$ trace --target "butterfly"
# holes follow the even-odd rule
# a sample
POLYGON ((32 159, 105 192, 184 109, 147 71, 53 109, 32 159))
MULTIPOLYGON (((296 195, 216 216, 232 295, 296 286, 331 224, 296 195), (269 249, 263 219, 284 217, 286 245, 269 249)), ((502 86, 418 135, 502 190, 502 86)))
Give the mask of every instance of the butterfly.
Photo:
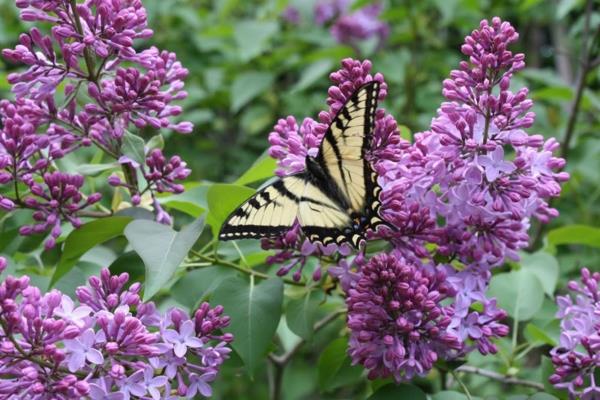
POLYGON ((349 243, 357 248, 365 238, 365 231, 386 223, 379 216, 381 189, 377 182, 377 176, 365 157, 371 146, 380 87, 379 82, 371 81, 357 88, 339 111, 326 131, 315 157, 307 156, 305 171, 278 179, 256 193, 230 214, 220 231, 219 239, 224 240, 278 236, 290 230, 298 222, 304 234, 313 243, 318 242, 324 245, 349 243))

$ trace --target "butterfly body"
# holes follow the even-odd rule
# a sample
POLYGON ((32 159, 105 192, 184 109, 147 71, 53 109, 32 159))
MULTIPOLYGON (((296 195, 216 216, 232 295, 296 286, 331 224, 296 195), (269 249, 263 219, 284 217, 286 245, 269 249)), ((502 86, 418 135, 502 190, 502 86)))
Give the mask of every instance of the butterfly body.
POLYGON ((372 81, 358 88, 336 115, 325 134, 315 157, 307 156, 305 160, 306 171, 281 178, 256 193, 231 214, 221 229, 221 240, 278 236, 286 232, 298 222, 309 240, 327 245, 331 243, 348 243, 356 247, 363 240, 366 231, 384 223, 379 214, 381 189, 377 183, 377 177, 365 157, 371 144, 380 83, 372 81))

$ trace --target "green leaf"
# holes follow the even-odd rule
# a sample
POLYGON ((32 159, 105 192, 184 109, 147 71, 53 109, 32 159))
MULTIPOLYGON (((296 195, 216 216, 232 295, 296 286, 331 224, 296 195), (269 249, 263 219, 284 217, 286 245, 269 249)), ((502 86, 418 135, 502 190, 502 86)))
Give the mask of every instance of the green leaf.
POLYGON ((4 254, 0 253, 0 256, 2 256, 5 258, 7 262, 7 266, 5 270, 1 273, 0 274, 0 282, 4 282, 8 275, 11 275, 16 276, 16 264, 8 254, 4 254))
POLYGON ((291 92, 292 93, 298 92, 310 87, 316 82, 327 75, 331 70, 333 66, 334 62, 329 58, 319 60, 313 63, 305 69, 303 71, 298 82, 292 87, 291 92))
POLYGON ((111 272, 111 274, 120 274, 125 272, 129 274, 130 282, 143 282, 145 277, 145 267, 143 261, 138 254, 134 251, 128 251, 120 256, 110 264, 109 269, 111 272))
POLYGON ((166 204, 169 208, 178 210, 183 212, 195 218, 199 218, 205 211, 205 209, 195 203, 188 201, 169 200, 166 204))
POLYGON ((177 195, 168 195, 157 197, 160 203, 170 208, 176 209, 194 217, 197 218, 205 212, 208 207, 206 197, 207 199, 207 193, 211 185, 210 184, 189 182, 185 184, 185 192, 177 195))
POLYGON ((511 317, 520 321, 531 319, 542 307, 544 296, 542 283, 534 273, 524 269, 521 270, 495 275, 491 281, 488 293, 490 297, 496 297, 498 301, 498 305, 506 310, 511 317))
POLYGON ((252 189, 245 186, 230 184, 214 184, 209 188, 207 195, 207 201, 209 209, 209 214, 207 222, 213 227, 213 233, 217 233, 223 223, 233 210, 250 197, 255 191, 252 189))
POLYGON ((360 367, 350 365, 350 359, 347 354, 348 341, 346 337, 342 337, 334 340, 324 349, 319 358, 317 366, 318 370, 318 383, 322 391, 330 390, 352 382, 359 378, 362 372, 360 367))
POLYGON ((63 293, 72 297, 75 297, 77 287, 85 285, 89 277, 93 275, 98 275, 104 266, 82 261, 77 266, 73 268, 55 284, 55 288, 59 290, 63 293))
POLYGON ((579 1, 580 0, 560 0, 560 1, 557 8, 556 9, 556 14, 555 16, 556 20, 560 20, 564 18, 568 13, 578 5, 579 1))
POLYGON ((121 150, 122 154, 127 157, 139 164, 144 164, 145 160, 145 150, 144 148, 145 144, 144 140, 140 137, 136 135, 129 132, 125 132, 122 143, 121 150))
POLYGON ((144 262, 145 268, 144 302, 148 300, 155 294, 169 281, 204 229, 204 218, 199 218, 178 232, 165 225, 153 221, 137 220, 130 223, 125 230, 125 235, 133 248, 137 252, 144 262))
POLYGON ((399 399, 422 400, 427 400, 425 393, 421 389, 416 386, 408 384, 389 384, 384 386, 378 390, 372 395, 367 400, 395 400, 399 399))
POLYGON ((246 72, 237 76, 232 85, 231 92, 231 110, 235 113, 241 109, 245 105, 267 89, 272 85, 274 78, 273 74, 266 72, 256 72, 246 72))
POLYGON ((432 400, 467 400, 468 398, 463 393, 452 391, 440 391, 440 392, 433 394, 431 397, 432 400))
POLYGON ((529 397, 528 396, 528 400, 559 400, 558 397, 556 397, 550 394, 546 393, 537 393, 533 395, 529 397))
POLYGON ((262 363, 280 319, 283 299, 283 284, 280 278, 272 278, 264 281, 257 285, 253 281, 249 282, 239 277, 234 277, 225 280, 216 288, 211 297, 211 303, 215 306, 219 304, 223 306, 225 314, 231 317, 231 324, 224 330, 236 336, 232 346, 246 365, 248 373, 252 377, 257 367, 262 363))
POLYGON ((133 219, 129 217, 114 216, 95 220, 83 225, 79 228, 72 231, 67 237, 65 241, 62 255, 50 282, 51 286, 55 284, 59 279, 70 271, 75 265, 81 256, 96 245, 118 236, 122 234, 124 229, 133 219))
POLYGON ((442 17, 440 23, 443 27, 453 20, 455 12, 459 10, 458 4, 458 0, 434 0, 434 4, 439 11, 442 17))
POLYGON ((525 330, 525 334, 527 338, 528 342, 532 343, 537 342, 548 345, 553 346, 557 344, 555 340, 548 335, 545 331, 532 323, 527 323, 525 330))
POLYGON ((559 264, 555 257, 544 251, 539 251, 532 254, 521 254, 521 264, 524 269, 533 273, 538 277, 544 289, 544 291, 548 296, 552 297, 558 280, 559 272, 559 264))
POLYGON ((322 292, 316 291, 308 291, 306 295, 298 299, 293 299, 288 302, 286 309, 286 320, 289 328, 296 334, 306 340, 310 340, 314 333, 314 327, 319 309, 319 305, 322 300, 322 292))
POLYGON ((181 304, 186 306, 191 309, 197 305, 198 301, 210 295, 224 280, 233 276, 237 273, 232 269, 219 266, 210 266, 189 272, 178 280, 172 287, 171 292, 174 299, 181 304))
POLYGON ((154 221, 155 217, 153 212, 145 208, 141 207, 128 207, 119 210, 114 214, 117 216, 123 216, 130 217, 133 219, 138 220, 142 219, 146 220, 150 220, 154 221))
POLYGON ((262 53, 266 48, 269 40, 278 30, 278 25, 276 22, 268 21, 263 21, 248 20, 237 22, 235 26, 234 37, 238 47, 238 54, 242 62, 248 61, 262 53))
POLYGON ((103 172, 115 169, 119 167, 119 164, 115 163, 108 164, 82 164, 76 167, 76 171, 80 174, 87 176, 97 176, 103 172))
POLYGON ((531 96, 537 101, 542 100, 557 102, 568 101, 572 100, 573 96, 573 89, 567 86, 554 86, 550 87, 546 87, 533 91, 531 96))
POLYGON ((241 176, 235 181, 235 184, 240 185, 245 185, 259 181, 269 178, 273 176, 276 165, 276 161, 265 153, 255 161, 253 165, 241 176))
POLYGON ((163 136, 161 134, 157 134, 151 138, 150 139, 147 143, 147 147, 149 150, 156 149, 163 149, 165 144, 163 136))
POLYGON ((585 245, 600 248, 600 228, 584 225, 570 225, 555 229, 554 229, 549 232, 547 237, 548 245, 552 247, 559 245, 570 244, 574 244, 585 245))

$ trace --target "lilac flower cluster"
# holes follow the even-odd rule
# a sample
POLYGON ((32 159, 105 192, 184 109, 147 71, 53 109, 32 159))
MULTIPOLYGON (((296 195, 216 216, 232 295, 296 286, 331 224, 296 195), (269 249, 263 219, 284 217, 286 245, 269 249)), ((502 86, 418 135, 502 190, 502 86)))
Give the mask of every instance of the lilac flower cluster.
POLYGON ((551 358, 555 368, 554 374, 550 376, 549 380, 556 388, 568 390, 570 398, 592 399, 600 396, 600 386, 596 383, 595 373, 600 364, 600 273, 596 272, 592 273, 584 267, 581 271, 581 283, 574 281, 569 282, 568 287, 572 294, 557 297, 558 311, 556 317, 561 319, 561 333, 558 346, 551 350, 551 358))
POLYGON ((454 295, 454 289, 446 280, 445 272, 441 269, 429 268, 407 262, 401 255, 381 253, 370 259, 368 263, 361 268, 359 277, 353 286, 348 291, 347 303, 348 309, 348 326, 351 331, 349 343, 349 353, 353 360, 363 365, 369 371, 369 379, 393 377, 396 381, 409 380, 430 370, 440 355, 461 349, 462 345, 458 337, 448 332, 447 328, 451 321, 452 307, 439 305, 441 301, 454 295))
MULTIPOLYGON (((80 304, 76 305, 70 297, 54 290, 44 295, 35 287, 30 286, 28 277, 15 278, 9 275, 0 285, 0 397, 7 398, 34 399, 38 398, 71 399, 83 398, 123 400, 132 398, 173 399, 179 397, 193 398, 198 395, 206 397, 211 395, 210 383, 216 378, 220 367, 231 351, 228 345, 234 337, 218 332, 229 324, 229 317, 222 315, 222 307, 211 308, 204 302, 192 317, 182 310, 174 308, 162 316, 152 303, 142 303, 139 296, 141 285, 137 282, 126 288, 128 274, 113 276, 105 268, 99 277, 90 277, 88 286, 79 287, 76 292, 80 304)), ((0 270, 5 268, 7 262, 0 257, 0 270)))
MULTIPOLYGON (((524 68, 524 54, 514 54, 506 48, 519 37, 512 26, 496 17, 489 23, 485 20, 466 38, 461 50, 470 60, 460 62, 460 69, 450 72, 451 79, 445 80, 443 93, 448 101, 442 104, 430 130, 416 135, 414 144, 399 163, 382 168, 385 194, 387 185, 400 185, 407 189, 401 194, 409 207, 415 204, 428 211, 436 221, 444 221, 435 237, 436 254, 464 265, 459 271, 448 265, 449 275, 457 290, 455 319, 451 327, 475 341, 482 353, 495 352, 495 346, 486 339, 504 328, 494 328, 494 323, 503 316, 503 312, 496 310, 495 303, 484 296, 491 275, 490 269, 507 259, 518 259, 517 252, 527 246, 529 237, 527 231, 533 217, 545 223, 559 214, 548 205, 548 199, 560 195, 560 183, 568 179, 568 173, 557 171, 564 166, 565 160, 552 156, 559 144, 554 138, 544 142, 542 135, 530 135, 524 130, 533 124, 535 116, 530 110, 533 104, 527 97, 527 89, 523 88, 514 93, 510 90, 510 82, 514 73, 524 68), (483 303, 484 313, 469 312, 469 307, 476 302, 483 303)), ((385 215, 386 198, 382 201, 385 215)), ((392 234, 392 241, 400 239, 392 234)))
MULTIPOLYGON (((146 12, 140 0, 92 0, 81 3, 65 0, 42 2, 35 0, 19 0, 15 3, 21 10, 21 19, 29 22, 50 23, 50 35, 45 35, 36 26, 21 35, 15 49, 4 49, 2 54, 8 61, 28 66, 25 71, 12 73, 7 76, 16 100, 0 102, 0 116, 2 123, 0 134, 0 183, 14 186, 14 192, 0 196, 0 207, 8 211, 18 208, 33 209, 37 224, 22 228, 21 234, 51 232, 45 247, 53 247, 62 222, 69 222, 76 227, 81 224, 79 217, 84 209, 100 200, 100 194, 84 195, 83 177, 59 170, 55 161, 83 147, 96 145, 108 156, 121 163, 128 188, 133 197, 147 191, 154 198, 155 192, 166 191, 180 193, 184 188, 174 181, 183 179, 190 173, 176 156, 167 164, 162 154, 147 154, 146 165, 133 164, 126 153, 125 138, 134 129, 171 129, 181 133, 191 133, 192 123, 174 121, 183 110, 173 102, 187 97, 183 82, 188 72, 177 60, 175 54, 153 48, 137 52, 133 46, 136 39, 148 39, 153 33, 147 27, 146 12), (141 189, 136 177, 136 170, 150 176, 147 187, 141 189), (87 104, 77 101, 85 95, 87 104)), ((157 217, 165 211, 156 209, 157 217)))
POLYGON ((384 8, 381 3, 370 4, 352 11, 350 8, 352 4, 353 0, 321 0, 315 5, 314 14, 314 18, 317 25, 324 25, 332 21, 330 28, 331 34, 337 42, 347 44, 355 47, 359 42, 372 38, 376 38, 380 47, 384 43, 388 36, 390 30, 389 25, 378 18, 384 8))
MULTIPOLYGON (((508 327, 500 322, 506 317, 506 312, 497 308, 495 300, 485 296, 492 269, 508 259, 516 259, 518 251, 527 245, 529 237, 527 232, 532 218, 547 222, 559 213, 548 205, 548 199, 560 195, 560 183, 568 179, 568 173, 560 172, 565 160, 552 156, 558 145, 555 139, 544 140, 541 135, 529 135, 525 130, 533 124, 532 101, 527 98, 527 88, 512 92, 509 87, 512 76, 524 67, 524 56, 508 51, 508 46, 519 38, 511 24, 494 17, 491 23, 485 20, 465 40, 462 51, 467 57, 444 83, 443 93, 447 100, 440 108, 429 130, 416 134, 414 144, 401 139, 395 119, 381 108, 377 111, 372 142, 367 157, 378 174, 381 188, 381 216, 391 225, 367 234, 367 238, 385 240, 392 249, 388 256, 369 259, 363 247, 356 257, 340 253, 340 260, 328 272, 340 281, 347 295, 352 359, 371 371, 371 376, 392 376, 398 381, 427 373, 436 359, 460 357, 475 349, 486 355, 498 351, 492 339, 508 335, 508 327), (422 304, 422 295, 404 293, 392 280, 383 286, 380 273, 396 277, 400 270, 413 277, 416 270, 430 282, 438 282, 432 276, 444 276, 445 293, 430 304, 436 311, 432 319, 414 304, 422 304), (424 329, 437 328, 436 337, 453 338, 453 346, 441 346, 424 332, 410 354, 406 334, 395 325, 398 314, 396 306, 384 303, 394 297, 381 297, 382 290, 398 296, 397 302, 411 304, 424 329), (450 302, 449 306, 440 305, 442 296, 450 302), (380 329, 383 336, 376 336, 371 329, 380 329)), ((319 114, 319 122, 308 118, 299 126, 293 116, 280 120, 269 137, 270 155, 278 161, 277 174, 281 176, 304 170, 305 155, 315 156, 327 126, 352 92, 366 82, 376 80, 381 83, 380 101, 387 95, 387 88, 381 74, 371 75, 371 62, 347 59, 342 62, 342 68, 330 76, 334 84, 329 90, 329 110, 319 114)), ((280 250, 272 259, 287 262, 309 254, 297 246, 303 239, 299 230, 278 245, 280 250)), ((426 283, 422 292, 439 291, 435 283, 426 283)))

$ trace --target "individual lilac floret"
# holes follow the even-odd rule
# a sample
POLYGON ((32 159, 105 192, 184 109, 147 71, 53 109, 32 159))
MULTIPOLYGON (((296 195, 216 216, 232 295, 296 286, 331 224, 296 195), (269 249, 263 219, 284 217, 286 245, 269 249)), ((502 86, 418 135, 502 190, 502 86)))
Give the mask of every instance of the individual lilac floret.
POLYGON ((600 388, 595 377, 596 368, 600 367, 600 292, 599 287, 600 273, 596 272, 592 273, 585 267, 581 271, 581 283, 573 281, 569 282, 568 287, 572 294, 557 297, 558 311, 557 318, 561 319, 561 333, 558 346, 550 352, 555 369, 554 374, 550 376, 549 380, 556 388, 568 390, 570 399, 587 398, 591 399, 600 392, 600 388))
POLYGON ((349 353, 354 364, 360 364, 369 370, 369 379, 392 377, 398 382, 409 380, 416 376, 425 376, 436 361, 452 351, 461 348, 461 343, 458 337, 448 331, 448 327, 451 321, 452 308, 439 303, 454 295, 454 290, 446 281, 446 276, 444 272, 409 263, 399 257, 383 253, 373 257, 359 272, 359 277, 353 288, 349 290, 346 302, 348 307, 348 326, 350 330, 349 353))
MULTIPOLYGON (((141 286, 138 282, 127 287, 128 275, 111 276, 108 269, 103 269, 100 277, 90 277, 89 286, 78 287, 77 293, 81 305, 75 305, 72 299, 56 290, 44 295, 37 288, 30 286, 28 277, 16 278, 9 276, 0 285, 0 396, 4 398, 45 398, 78 399, 85 397, 96 399, 156 399, 171 398, 171 388, 175 389, 178 395, 192 398, 198 393, 204 396, 211 396, 210 384, 217 376, 221 365, 227 358, 231 350, 227 344, 233 340, 232 335, 220 333, 229 323, 220 305, 212 309, 208 303, 203 303, 192 317, 182 310, 172 309, 165 315, 158 313, 153 303, 142 303, 139 294, 141 286)), ((5 265, 5 260, 0 257, 0 271, 5 265)))

